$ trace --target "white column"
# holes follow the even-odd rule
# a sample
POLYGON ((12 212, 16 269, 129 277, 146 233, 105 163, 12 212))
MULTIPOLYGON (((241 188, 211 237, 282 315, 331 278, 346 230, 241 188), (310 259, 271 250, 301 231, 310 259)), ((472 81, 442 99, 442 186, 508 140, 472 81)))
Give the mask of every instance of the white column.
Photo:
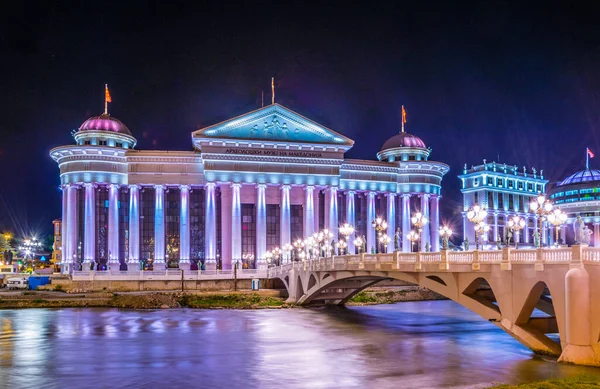
MULTIPOLYGON (((566 223, 561 226, 560 233, 560 238, 562 241, 561 245, 562 244, 565 245, 567 244, 566 239, 567 226, 571 223, 566 223)), ((596 246, 596 247, 600 247, 600 246, 596 246)))
POLYGON ((396 228, 395 225, 395 203, 396 193, 387 193, 387 220, 388 228, 386 232, 390 240, 387 246, 387 252, 390 253, 394 251, 394 236, 396 228))
POLYGON ((410 209, 410 199, 411 195, 408 193, 404 193, 402 196, 402 252, 411 252, 411 243, 409 239, 408 240, 408 235, 411 230, 410 209))
POLYGON ((190 263, 190 229, 189 206, 189 201, 190 185, 181 185, 180 188, 180 258, 179 262, 185 264, 190 263))
POLYGON ((305 239, 309 237, 314 234, 315 228, 315 218, 314 195, 314 186, 305 186, 305 196, 304 217, 304 237, 305 239))
POLYGON ((463 223, 463 243, 468 237, 467 230, 468 226, 468 222, 467 217, 465 212, 464 211, 462 215, 463 223))
MULTIPOLYGON (((281 197, 280 220, 280 248, 283 249, 284 244, 292 244, 291 240, 290 199, 290 185, 282 185, 280 189, 281 189, 281 197)), ((284 262, 287 262, 289 258, 289 252, 283 256, 284 262)))
MULTIPOLYGON (((355 191, 348 191, 346 194, 346 220, 348 224, 355 228, 356 228, 355 211, 355 191)), ((347 244, 348 244, 347 252, 350 254, 355 254, 355 247, 354 243, 355 237, 355 233, 349 235, 347 244)))
POLYGON ((108 221, 108 242, 109 260, 109 264, 113 264, 115 270, 119 270, 119 225, 118 202, 119 185, 115 184, 111 184, 109 187, 109 198, 108 221))
POLYGON ((437 252, 440 250, 439 243, 439 230, 440 226, 439 207, 439 199, 440 199, 439 195, 431 197, 431 225, 430 229, 431 237, 431 252, 437 252))
POLYGON ((529 221, 530 219, 529 215, 525 215, 524 217, 525 225, 523 232, 524 243, 528 244, 529 243, 530 243, 529 235, 530 235, 529 221))
MULTIPOLYGON (((494 212, 494 242, 497 242, 498 237, 499 233, 498 218, 498 212, 494 212)), ((506 224, 506 218, 507 214, 505 214, 505 226, 506 224)))
POLYGON ((542 231, 540 232, 541 236, 541 240, 542 246, 547 245, 548 241, 548 223, 544 221, 542 223, 542 231))
POLYGON ((67 262, 69 263, 68 272, 74 270, 78 270, 78 261, 79 261, 77 249, 78 249, 78 223, 77 200, 77 192, 78 188, 74 185, 70 184, 68 188, 68 227, 69 250, 67 262))
POLYGON ((130 195, 129 200, 129 262, 131 265, 127 270, 139 270, 139 264, 140 242, 139 237, 140 233, 139 224, 139 185, 130 185, 129 188, 130 195))
POLYGON ((375 192, 369 191, 367 195, 367 219, 366 223, 367 233, 366 252, 370 253, 374 250, 371 249, 376 249, 378 242, 375 240, 377 239, 376 232, 374 228, 371 223, 375 220, 376 216, 375 211, 375 192))
POLYGON ((165 270, 165 232, 164 209, 164 197, 165 185, 155 185, 155 257, 153 263, 154 270, 165 270))
POLYGON ((205 213, 205 263, 210 264, 216 264, 216 247, 217 243, 216 236, 217 238, 216 229, 216 213, 215 182, 208 182, 205 187, 205 204, 206 208, 205 213))
POLYGON ((83 270, 90 270, 89 263, 94 262, 95 258, 96 239, 95 232, 95 188, 93 183, 85 183, 84 186, 85 190, 84 207, 84 241, 83 270))
POLYGON ((425 216, 429 222, 422 227, 421 240, 421 245, 420 249, 424 252, 427 244, 430 242, 430 228, 431 222, 430 224, 429 205, 429 194, 421 194, 421 213, 425 216))
POLYGON ((69 237, 67 228, 68 224, 68 191, 69 185, 61 185, 62 195, 62 207, 61 230, 61 238, 62 242, 61 247, 61 271, 66 274, 68 266, 67 263, 69 257, 67 253, 70 253, 69 242, 69 237))
POLYGON ((266 184, 257 184, 257 195, 256 212, 257 216, 256 227, 256 254, 257 256, 256 261, 257 265, 262 265, 266 264, 266 259, 265 255, 267 251, 266 247, 266 184))
POLYGON ((332 233, 334 242, 337 242, 339 237, 338 228, 339 230, 338 221, 338 213, 337 196, 337 192, 338 188, 333 186, 328 189, 327 193, 328 201, 325 202, 328 203, 329 207, 327 226, 332 233))
POLYGON ((593 237, 594 247, 600 247, 600 223, 594 223, 594 228, 593 237))
POLYGON ((231 226, 231 252, 232 266, 236 266, 237 263, 241 263, 242 259, 241 223, 241 197, 240 193, 241 187, 241 183, 234 183, 231 185, 232 189, 232 197, 231 226))

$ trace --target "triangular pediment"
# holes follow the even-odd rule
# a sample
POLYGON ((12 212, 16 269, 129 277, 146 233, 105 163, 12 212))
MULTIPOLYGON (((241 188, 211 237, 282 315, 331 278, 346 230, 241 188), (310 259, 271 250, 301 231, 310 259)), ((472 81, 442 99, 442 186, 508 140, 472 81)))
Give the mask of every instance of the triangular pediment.
POLYGON ((250 141, 302 143, 326 145, 335 145, 345 148, 350 148, 354 142, 350 139, 295 112, 278 104, 273 104, 262 108, 193 132, 192 138, 196 141, 216 139, 225 140, 235 140, 250 141))

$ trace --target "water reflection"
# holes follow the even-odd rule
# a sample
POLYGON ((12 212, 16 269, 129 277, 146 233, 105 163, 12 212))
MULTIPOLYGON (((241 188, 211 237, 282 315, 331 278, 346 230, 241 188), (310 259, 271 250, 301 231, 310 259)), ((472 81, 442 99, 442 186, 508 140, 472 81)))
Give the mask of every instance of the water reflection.
POLYGON ((244 311, 210 310, 185 310, 132 311, 95 309, 33 310, 0 310, 0 386, 24 388, 88 387, 92 385, 97 388, 136 387, 140 388, 198 386, 205 388, 281 388, 388 388, 485 387, 498 382, 522 382, 586 372, 600 374, 599 370, 546 362, 536 357, 497 327, 448 300, 366 307, 244 311))

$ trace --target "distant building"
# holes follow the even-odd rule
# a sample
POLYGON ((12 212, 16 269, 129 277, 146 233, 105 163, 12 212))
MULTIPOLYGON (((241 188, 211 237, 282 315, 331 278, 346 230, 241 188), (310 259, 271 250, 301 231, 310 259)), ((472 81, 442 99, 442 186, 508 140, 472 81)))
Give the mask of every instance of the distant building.
MULTIPOLYGON (((533 167, 528 173, 524 166, 520 171, 516 165, 510 165, 493 162, 489 163, 485 159, 483 164, 468 169, 466 163, 463 170, 463 174, 458 176, 462 180, 463 206, 463 241, 466 237, 472 245, 475 241, 474 225, 467 219, 467 213, 476 203, 488 210, 488 218, 487 222, 490 227, 490 231, 484 240, 488 240, 491 245, 496 241, 499 235, 504 242, 508 231, 505 227, 510 217, 518 215, 526 220, 526 227, 519 234, 519 241, 526 244, 533 244, 533 234, 535 230, 537 215, 529 212, 529 204, 538 193, 545 193, 548 180, 544 180, 543 171, 537 172, 533 167)), ((547 241, 547 233, 543 233, 543 242, 547 241)))
POLYGON ((62 235, 61 231, 62 225, 62 219, 54 219, 53 222, 54 236, 54 240, 52 248, 52 255, 51 262, 54 266, 58 266, 62 260, 62 235))
MULTIPOLYGON (((571 244, 575 242, 573 223, 579 215, 588 229, 593 232, 590 241, 595 247, 600 247, 600 170, 595 170, 587 168, 569 176, 557 184, 549 190, 550 198, 557 207, 568 215, 567 221, 560 232, 560 239, 567 244, 571 244)), ((555 234, 552 234, 551 238, 552 240, 555 234)))

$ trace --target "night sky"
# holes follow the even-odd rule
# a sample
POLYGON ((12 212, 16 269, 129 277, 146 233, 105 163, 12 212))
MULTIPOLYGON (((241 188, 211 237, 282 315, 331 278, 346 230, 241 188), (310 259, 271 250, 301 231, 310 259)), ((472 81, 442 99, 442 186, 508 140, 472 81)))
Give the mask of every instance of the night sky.
POLYGON ((47 154, 52 147, 74 143, 70 133, 89 117, 103 112, 103 84, 108 83, 113 98, 109 112, 124 122, 138 140, 138 149, 191 150, 191 131, 260 107, 261 90, 269 101, 270 77, 276 77, 276 101, 357 141, 348 158, 374 159, 384 141, 400 130, 400 108, 403 103, 408 111, 407 131, 421 137, 432 150, 431 159, 449 163, 451 170, 443 181, 442 220, 454 220, 457 230, 461 198, 458 178, 463 165, 482 164, 482 158, 542 169, 552 183, 584 167, 586 146, 597 153, 590 166, 600 168, 600 2, 528 2, 483 1, 462 3, 417 1, 411 2, 339 2, 253 1, 241 6, 229 1, 211 3, 193 2, 24 2, 14 2, 0 14, 0 128, 1 140, 0 227, 20 234, 51 233, 51 221, 61 216, 58 166, 47 154))

